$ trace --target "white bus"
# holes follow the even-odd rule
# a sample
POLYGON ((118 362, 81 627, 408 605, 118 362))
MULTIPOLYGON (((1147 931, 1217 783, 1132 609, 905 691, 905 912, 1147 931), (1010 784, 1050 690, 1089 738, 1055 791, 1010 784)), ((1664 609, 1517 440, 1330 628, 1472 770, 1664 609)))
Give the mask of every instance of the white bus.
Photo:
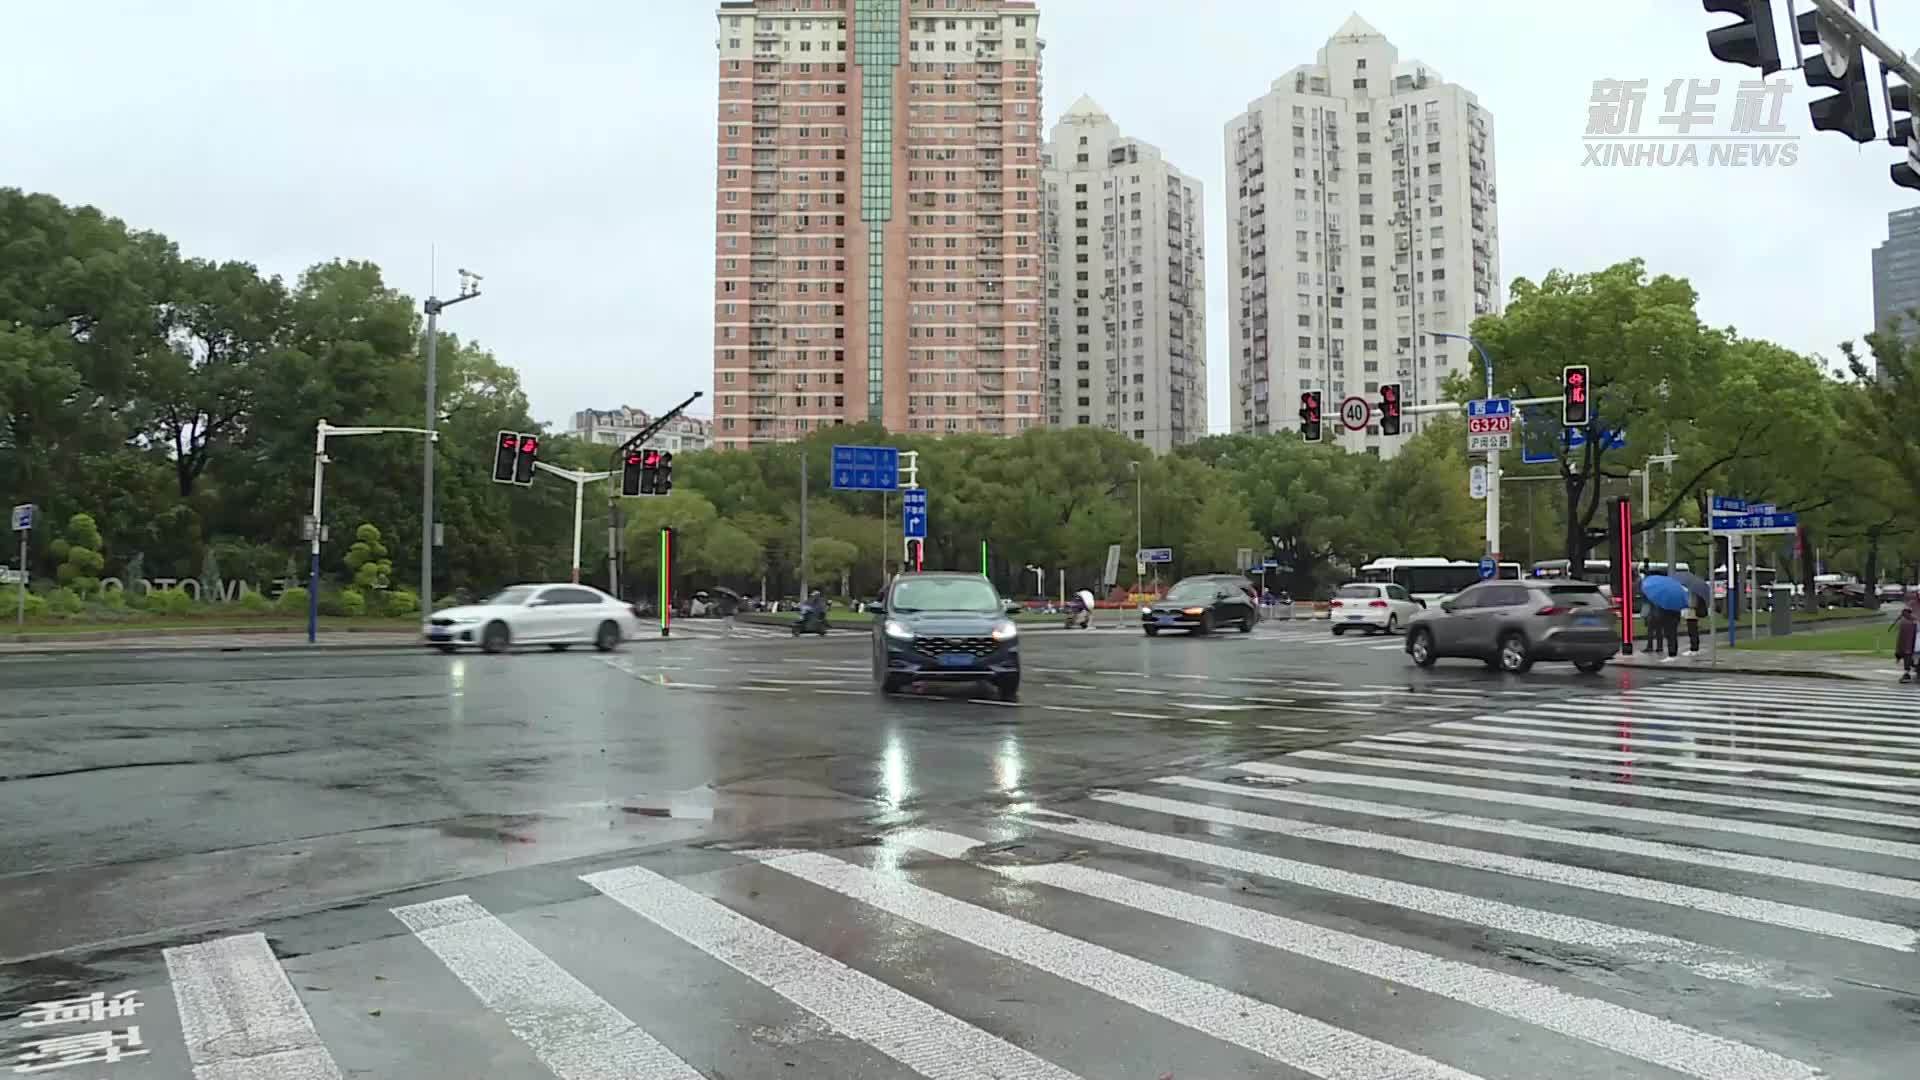
MULTIPOLYGON (((1359 579, 1364 582, 1398 584, 1416 599, 1431 605, 1450 597, 1481 580, 1477 562, 1429 557, 1384 557, 1375 560, 1359 568, 1359 579)), ((1522 574, 1518 562, 1503 562, 1498 565, 1498 578, 1517 581, 1522 574)))

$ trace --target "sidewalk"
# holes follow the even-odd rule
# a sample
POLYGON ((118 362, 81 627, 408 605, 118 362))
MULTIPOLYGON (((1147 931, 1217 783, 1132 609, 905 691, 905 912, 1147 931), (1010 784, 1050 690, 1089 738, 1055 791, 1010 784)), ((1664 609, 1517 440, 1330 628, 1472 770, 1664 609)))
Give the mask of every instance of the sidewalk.
POLYGON ((313 645, 307 642, 305 632, 242 632, 211 630, 119 635, 89 635, 84 637, 22 636, 0 642, 0 657, 28 655, 57 655, 97 652, 159 651, 176 652, 220 652, 329 649, 350 650, 421 648, 420 634, 403 631, 324 631, 313 645))
POLYGON ((1651 654, 1639 649, 1631 656, 1617 656, 1612 664, 1623 668, 1704 674, 1728 674, 1825 678, 1898 684, 1900 671, 1890 658, 1841 653, 1750 651, 1721 648, 1714 654, 1704 648, 1698 653, 1683 652, 1674 657, 1651 654))

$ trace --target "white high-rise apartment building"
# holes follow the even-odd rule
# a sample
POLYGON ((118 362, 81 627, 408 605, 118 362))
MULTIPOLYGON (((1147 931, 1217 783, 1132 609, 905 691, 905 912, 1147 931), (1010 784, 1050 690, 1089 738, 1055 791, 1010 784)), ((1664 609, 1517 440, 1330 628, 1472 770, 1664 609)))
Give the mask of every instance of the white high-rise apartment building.
MULTIPOLYGON (((1228 183, 1232 401, 1232 431, 1260 433, 1298 430, 1301 391, 1323 390, 1326 436, 1349 448, 1391 456, 1401 440, 1379 436, 1376 417, 1364 431, 1348 432, 1340 423, 1341 400, 1353 395, 1371 400, 1380 383, 1400 381, 1406 406, 1440 400, 1443 377, 1469 369, 1470 343, 1430 337, 1432 331, 1466 334, 1474 317, 1501 310, 1492 119, 1469 92, 1418 61, 1401 61, 1395 47, 1356 14, 1320 49, 1315 63, 1294 68, 1224 128, 1228 183)), ((1407 416, 1402 435, 1417 430, 1417 417, 1407 416)))
POLYGON ((1095 426, 1117 431, 1161 453, 1207 435, 1203 197, 1201 183, 1165 162, 1158 148, 1124 135, 1097 104, 1083 95, 1055 126, 1043 154, 1043 239, 1046 254, 1047 418, 1053 426, 1095 426))

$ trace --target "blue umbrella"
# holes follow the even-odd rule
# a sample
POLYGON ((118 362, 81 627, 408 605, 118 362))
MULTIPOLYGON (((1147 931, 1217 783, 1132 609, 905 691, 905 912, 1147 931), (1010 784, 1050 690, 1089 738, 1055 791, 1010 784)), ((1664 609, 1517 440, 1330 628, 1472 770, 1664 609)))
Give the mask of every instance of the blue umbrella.
POLYGON ((1689 591, 1686 585, 1665 575, 1650 575, 1641 580, 1641 590, 1642 594, 1657 607, 1671 611, 1684 611, 1688 606, 1689 591))

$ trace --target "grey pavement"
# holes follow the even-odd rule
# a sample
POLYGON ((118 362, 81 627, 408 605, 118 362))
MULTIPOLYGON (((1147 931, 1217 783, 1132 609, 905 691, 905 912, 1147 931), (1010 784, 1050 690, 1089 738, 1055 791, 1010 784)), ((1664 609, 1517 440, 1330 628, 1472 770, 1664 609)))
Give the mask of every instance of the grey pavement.
POLYGON ((1019 703, 952 689, 881 698, 871 690, 864 638, 690 637, 596 653, 439 656, 425 651, 39 656, 0 662, 0 1070, 90 1077, 826 1077, 1346 1078, 1911 1077, 1920 917, 1920 728, 1907 687, 1619 668, 1591 677, 1554 664, 1511 678, 1462 661, 1416 670, 1398 642, 1276 624, 1249 635, 1148 640, 1128 627, 1029 635, 1019 703))

